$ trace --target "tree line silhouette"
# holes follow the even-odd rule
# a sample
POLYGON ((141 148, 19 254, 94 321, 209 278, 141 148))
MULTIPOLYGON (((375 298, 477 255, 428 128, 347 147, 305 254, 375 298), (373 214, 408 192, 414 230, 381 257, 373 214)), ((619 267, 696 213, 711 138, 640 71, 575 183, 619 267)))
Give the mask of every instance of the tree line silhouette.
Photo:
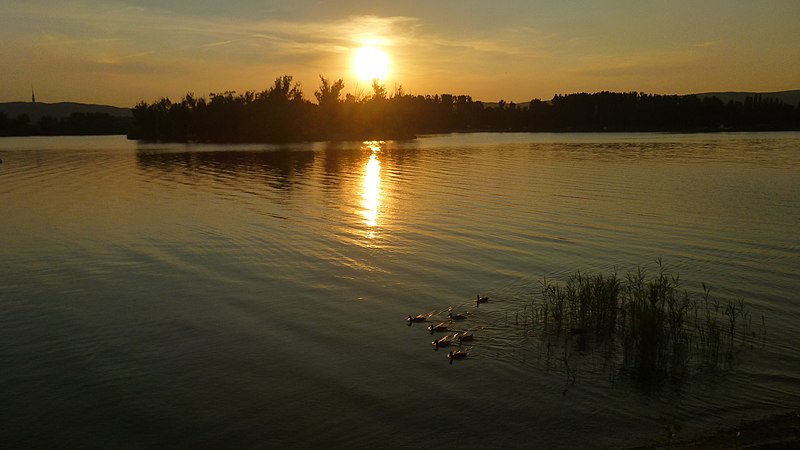
POLYGON ((503 102, 491 105, 476 101, 467 95, 413 95, 405 93, 401 87, 390 93, 377 80, 373 81, 371 94, 367 96, 343 95, 343 79, 332 80, 320 75, 320 86, 314 93, 317 104, 305 98, 299 84, 288 75, 276 79, 271 87, 259 92, 210 94, 208 99, 188 94, 177 103, 164 98, 152 103, 140 102, 133 109, 135 124, 129 137, 135 139, 171 141, 262 142, 363 139, 401 139, 429 133, 480 131, 673 131, 677 132, 759 130, 800 130, 800 105, 789 105, 774 99, 763 99, 759 96, 748 97, 745 102, 723 102, 717 97, 700 98, 694 95, 657 95, 633 92, 623 93, 606 92, 557 95, 550 101, 535 99, 524 105, 503 102))
POLYGON ((105 113, 87 113, 75 112, 66 117, 57 118, 49 115, 42 117, 33 124, 26 113, 10 119, 5 113, 0 112, 0 136, 38 136, 79 135, 112 135, 127 134, 133 125, 131 118, 115 116, 105 113))
POLYGON ((344 82, 320 76, 320 84, 314 95, 316 103, 306 98, 299 84, 289 74, 276 78, 271 87, 261 91, 211 93, 207 99, 189 93, 177 102, 162 98, 152 103, 141 101, 132 109, 133 120, 111 116, 103 113, 76 113, 64 118, 44 117, 32 125, 26 115, 11 119, 0 113, 0 136, 49 135, 127 134, 130 139, 182 142, 279 142, 325 140, 401 139, 429 133, 484 131, 579 131, 663 131, 686 132, 709 131, 757 131, 800 130, 800 104, 792 105, 758 95, 747 97, 744 102, 730 101, 726 103, 716 97, 699 97, 695 95, 660 95, 635 92, 620 93, 608 92, 557 95, 547 102, 536 98, 523 105, 502 101, 493 105, 475 101, 469 95, 414 95, 405 93, 402 86, 390 92, 375 79, 369 95, 344 93, 344 82))

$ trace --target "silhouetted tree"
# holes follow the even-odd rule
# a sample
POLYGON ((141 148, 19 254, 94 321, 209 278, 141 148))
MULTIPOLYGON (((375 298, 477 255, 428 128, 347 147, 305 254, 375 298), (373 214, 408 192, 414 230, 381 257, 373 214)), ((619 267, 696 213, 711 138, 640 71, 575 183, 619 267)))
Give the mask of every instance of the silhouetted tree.
POLYGON ((320 88, 314 94, 321 108, 331 105, 335 105, 339 103, 341 93, 344 88, 344 81, 340 78, 332 84, 330 84, 327 78, 321 75, 320 76, 320 88))
POLYGON ((386 99, 386 91, 385 86, 380 84, 378 79, 373 79, 372 82, 373 95, 372 98, 376 100, 382 100, 386 99))

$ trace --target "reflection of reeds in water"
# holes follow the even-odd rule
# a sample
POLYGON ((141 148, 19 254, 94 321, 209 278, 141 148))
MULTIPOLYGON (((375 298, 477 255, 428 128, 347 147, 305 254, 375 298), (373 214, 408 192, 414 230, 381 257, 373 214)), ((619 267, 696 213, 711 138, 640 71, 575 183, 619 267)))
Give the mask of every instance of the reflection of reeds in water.
POLYGON ((763 343, 766 334, 763 316, 761 333, 757 333, 752 327, 752 317, 743 298, 724 304, 712 295, 704 284, 702 298, 695 300, 684 290, 680 290, 678 277, 670 276, 659 259, 657 275, 651 277, 641 268, 622 279, 615 275, 575 273, 561 284, 545 279, 541 281, 541 297, 532 299, 514 318, 516 326, 521 327, 531 336, 539 329, 542 344, 546 347, 548 356, 559 353, 568 380, 575 381, 575 365, 570 364, 571 345, 580 352, 588 350, 604 354, 608 368, 618 373, 625 373, 649 387, 667 381, 681 382, 692 369, 719 371, 729 369, 737 350, 748 344, 763 343))

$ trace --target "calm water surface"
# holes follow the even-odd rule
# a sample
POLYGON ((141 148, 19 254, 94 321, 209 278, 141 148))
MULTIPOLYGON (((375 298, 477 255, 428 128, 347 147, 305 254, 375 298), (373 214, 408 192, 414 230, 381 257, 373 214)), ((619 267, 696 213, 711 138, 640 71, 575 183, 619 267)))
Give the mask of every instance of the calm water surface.
POLYGON ((430 136, 407 142, 308 144, 273 146, 139 144, 120 137, 0 138, 0 368, 0 441, 3 447, 68 445, 85 448, 172 447, 380 447, 555 448, 621 447, 656 442, 665 435, 665 418, 676 418, 685 437, 800 408, 800 133, 740 134, 477 134, 430 136), (563 280, 575 270, 622 274, 641 265, 654 272, 658 256, 692 294, 705 282, 719 298, 744 298, 767 326, 765 343, 741 350, 725 371, 693 370, 682 382, 643 387, 584 348, 571 351, 568 361, 577 378, 572 385, 558 356, 547 355, 543 341, 516 327, 514 316, 538 293, 541 278, 563 280), (443 317, 449 307, 471 314, 462 327, 476 330, 468 359, 450 364, 421 325, 406 326, 406 315, 433 312, 443 317), (490 304, 474 308, 476 293, 492 296, 490 304))

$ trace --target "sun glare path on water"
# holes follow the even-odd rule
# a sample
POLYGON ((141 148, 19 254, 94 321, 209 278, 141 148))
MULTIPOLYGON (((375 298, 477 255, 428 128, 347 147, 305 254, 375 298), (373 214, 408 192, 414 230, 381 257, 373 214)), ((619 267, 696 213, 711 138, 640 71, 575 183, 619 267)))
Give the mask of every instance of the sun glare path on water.
POLYGON ((379 48, 371 46, 364 46, 356 50, 353 59, 353 69, 356 74, 361 80, 370 81, 374 79, 382 79, 386 77, 389 71, 389 65, 390 59, 388 54, 379 48))
POLYGON ((377 155, 380 151, 382 142, 378 141, 368 141, 362 145, 372 152, 366 166, 363 180, 362 205, 365 224, 371 229, 368 232, 368 237, 373 239, 374 233, 373 229, 378 223, 379 208, 381 204, 381 190, 380 185, 381 181, 380 174, 380 162, 377 155))

